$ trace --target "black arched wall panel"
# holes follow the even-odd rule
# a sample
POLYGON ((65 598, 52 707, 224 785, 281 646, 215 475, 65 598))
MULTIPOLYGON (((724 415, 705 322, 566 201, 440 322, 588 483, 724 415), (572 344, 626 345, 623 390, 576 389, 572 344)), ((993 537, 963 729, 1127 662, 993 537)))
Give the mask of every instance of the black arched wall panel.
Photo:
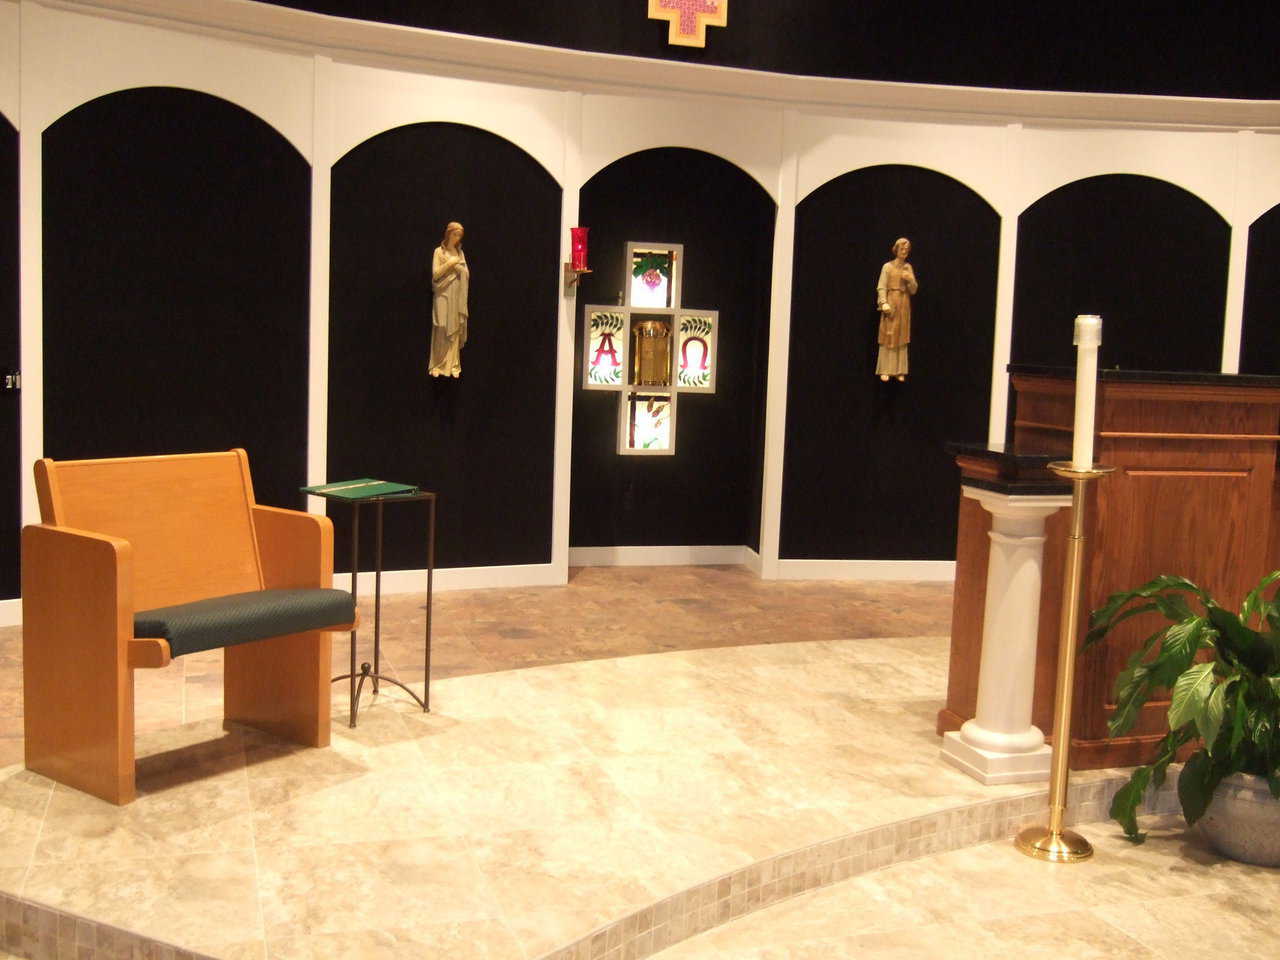
MULTIPOLYGON (((19 179, 18 133, 5 118, 0 117, 0 377, 19 368, 20 337, 19 318, 19 179)), ((19 559, 19 533, 21 521, 20 409, 18 392, 0 392, 0 599, 14 598, 20 594, 19 559)))
POLYGON ((1240 373, 1280 375, 1280 204, 1255 221, 1249 229, 1240 367, 1240 373))
MULTIPOLYGON (((473 127, 447 123, 426 123, 394 128, 358 145, 335 164, 332 177, 331 293, 328 458, 330 478, 373 476, 419 484, 439 494, 437 563, 447 567, 550 562, 551 542, 559 238, 562 189, 530 155, 498 136, 473 127), (462 351, 460 379, 431 378, 427 373, 431 324, 430 258, 451 219, 463 223, 470 272, 468 341, 462 351)), ((386 510, 385 561, 389 568, 419 569, 425 566, 423 508, 400 506, 386 510)), ((335 507, 339 567, 349 569, 349 507, 335 507)), ((362 556, 371 560, 372 553, 362 539, 362 556)))
POLYGON ((297 489, 306 481, 310 166, 288 141, 261 119, 226 101, 187 89, 140 88, 103 96, 64 115, 43 133, 45 455, 70 459, 247 448, 258 502, 296 508, 304 502, 297 489))
POLYGON ((663 147, 632 154, 599 171, 581 190, 580 222, 590 228, 591 268, 577 293, 572 481, 570 539, 573 546, 652 545, 746 545, 758 550, 772 253, 776 205, 756 180, 726 160, 701 151, 663 147), (682 302, 685 306, 720 310, 718 386, 714 395, 684 395, 678 400, 676 451, 672 456, 621 456, 617 454, 617 394, 581 390, 583 308, 589 304, 614 304, 623 284, 625 244, 630 240, 683 243, 685 256, 682 302))
POLYGON ((1042 197, 1019 216, 1011 358, 1013 362, 1074 366, 1076 350, 1072 344, 1073 318, 1080 313, 1103 315, 1103 340, 1098 362, 1102 367, 1144 370, 1220 371, 1230 234, 1229 225, 1208 204, 1186 190, 1162 180, 1137 175, 1111 174, 1072 182, 1042 197))
POLYGON ((1000 218, 978 194, 949 176, 917 167, 887 164, 848 173, 814 191, 797 205, 780 556, 797 559, 953 559, 958 511, 954 461, 943 449, 948 440, 979 440, 987 435, 1000 218), (875 375, 878 322, 876 286, 881 266, 892 257, 891 245, 898 236, 908 236, 920 288, 914 299, 907 381, 882 383, 875 375))

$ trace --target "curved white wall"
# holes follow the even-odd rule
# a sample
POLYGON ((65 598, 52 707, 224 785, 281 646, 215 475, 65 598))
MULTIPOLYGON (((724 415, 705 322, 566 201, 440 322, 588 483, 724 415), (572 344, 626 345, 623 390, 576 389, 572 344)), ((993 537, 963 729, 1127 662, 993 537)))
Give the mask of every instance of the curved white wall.
POLYGON ((477 126, 511 141, 536 159, 557 181, 563 183, 564 149, 564 95, 558 92, 337 63, 332 68, 330 102, 333 115, 332 150, 330 156, 335 160, 369 138, 396 127, 423 122, 449 122, 477 126))
POLYGON ((1007 133, 1005 125, 954 125, 801 115, 792 145, 799 158, 798 191, 800 201, 828 181, 854 170, 884 164, 903 164, 927 168, 954 178, 977 192, 1002 215, 1017 196, 1010 193, 1012 183, 1006 163, 1007 133))
MULTIPOLYGON (((985 197, 1002 217, 992 398, 992 434, 1003 432, 1017 214, 1065 183, 1103 173, 1138 173, 1175 183, 1209 202, 1234 227, 1222 367, 1236 370, 1248 224, 1280 201, 1280 104, 977 90, 790 77, 537 47, 318 17, 272 6, 213 0, 98 0, 93 6, 0 0, 0 111, 28 135, 22 138, 23 462, 41 455, 40 131, 76 106, 112 91, 147 85, 182 86, 233 101, 273 125, 313 164, 310 479, 323 478, 327 385, 329 167, 342 154, 376 134, 412 122, 447 121, 477 126, 508 139, 536 158, 564 187, 563 226, 577 222, 577 189, 598 170, 623 156, 652 147, 683 146, 719 155, 752 175, 779 204, 773 285, 765 491, 760 566, 769 576, 781 574, 776 555, 784 427, 794 205, 821 185, 853 169, 888 163, 922 166, 951 176, 985 197)), ((553 562, 544 569, 454 574, 458 583, 563 581, 567 567, 573 299, 564 298, 560 317, 553 562)), ((28 490, 26 517, 35 517, 35 500, 28 490)))
POLYGON ((710 152, 740 167, 758 181, 777 203, 778 199, 778 173, 783 150, 781 111, 760 109, 750 105, 698 99, 607 96, 585 96, 583 108, 582 161, 584 181, 618 159, 649 148, 682 147, 710 152))
POLYGON ((0 0, 0 113, 16 128, 19 122, 20 86, 20 9, 18 4, 9 0, 0 0))
POLYGON ((108 93, 143 86, 176 86, 204 92, 237 104, 278 129, 308 161, 311 157, 314 60, 311 56, 264 50, 244 43, 194 35, 49 9, 35 3, 22 3, 21 30, 22 109, 24 128, 42 130, 75 107, 108 93))

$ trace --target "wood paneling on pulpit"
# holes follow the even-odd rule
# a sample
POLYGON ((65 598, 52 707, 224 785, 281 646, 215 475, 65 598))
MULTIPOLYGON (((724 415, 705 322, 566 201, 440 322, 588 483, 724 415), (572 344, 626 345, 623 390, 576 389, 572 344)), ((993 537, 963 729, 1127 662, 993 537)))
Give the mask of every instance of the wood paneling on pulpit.
MULTIPOLYGON (((1280 491, 1276 470, 1280 428, 1280 377, 1122 371, 1100 372, 1095 460, 1118 469, 1090 486, 1081 622, 1113 592, 1133 588, 1161 573, 1182 574, 1209 590, 1222 605, 1235 608, 1263 574, 1280 566, 1280 491)), ((1010 365, 1015 415, 1007 451, 955 446, 962 483, 1046 483, 1045 461, 1070 458, 1075 383, 1073 370, 1010 365)), ((1073 713, 1072 768, 1089 769, 1145 763, 1166 727, 1167 698, 1149 701, 1131 735, 1113 740, 1106 738, 1114 680, 1131 654, 1164 621, 1150 614, 1132 619, 1109 635, 1107 642, 1083 654, 1077 666, 1073 713)), ((961 497, 948 701, 938 716, 938 733, 957 728, 974 714, 981 643, 990 517, 968 498, 961 497)), ((1046 733, 1051 731, 1068 509, 1047 520, 1032 721, 1046 733)))

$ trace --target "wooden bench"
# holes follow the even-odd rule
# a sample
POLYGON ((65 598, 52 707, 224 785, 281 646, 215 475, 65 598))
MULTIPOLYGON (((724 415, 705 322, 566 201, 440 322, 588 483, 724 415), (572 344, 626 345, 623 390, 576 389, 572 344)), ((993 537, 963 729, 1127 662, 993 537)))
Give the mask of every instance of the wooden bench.
POLYGON ((239 449, 218 453, 76 461, 38 460, 34 469, 42 523, 24 527, 22 569, 25 760, 29 769, 119 805, 135 799, 133 669, 165 667, 173 656, 224 646, 224 716, 309 746, 328 746, 330 737, 331 642, 325 631, 350 630, 356 617, 349 593, 332 590, 333 534, 329 518, 255 504, 246 453, 239 449))

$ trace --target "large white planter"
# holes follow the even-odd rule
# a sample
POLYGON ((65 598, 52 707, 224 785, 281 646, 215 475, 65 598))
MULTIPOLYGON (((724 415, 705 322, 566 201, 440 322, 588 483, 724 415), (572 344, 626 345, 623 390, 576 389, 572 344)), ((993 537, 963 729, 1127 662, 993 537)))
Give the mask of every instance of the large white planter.
POLYGON ((1220 783, 1206 812, 1200 820, 1203 831, 1213 847, 1221 854, 1235 860, 1268 867, 1280 866, 1280 801, 1272 796, 1265 778, 1240 772, 1226 778, 1220 783))

